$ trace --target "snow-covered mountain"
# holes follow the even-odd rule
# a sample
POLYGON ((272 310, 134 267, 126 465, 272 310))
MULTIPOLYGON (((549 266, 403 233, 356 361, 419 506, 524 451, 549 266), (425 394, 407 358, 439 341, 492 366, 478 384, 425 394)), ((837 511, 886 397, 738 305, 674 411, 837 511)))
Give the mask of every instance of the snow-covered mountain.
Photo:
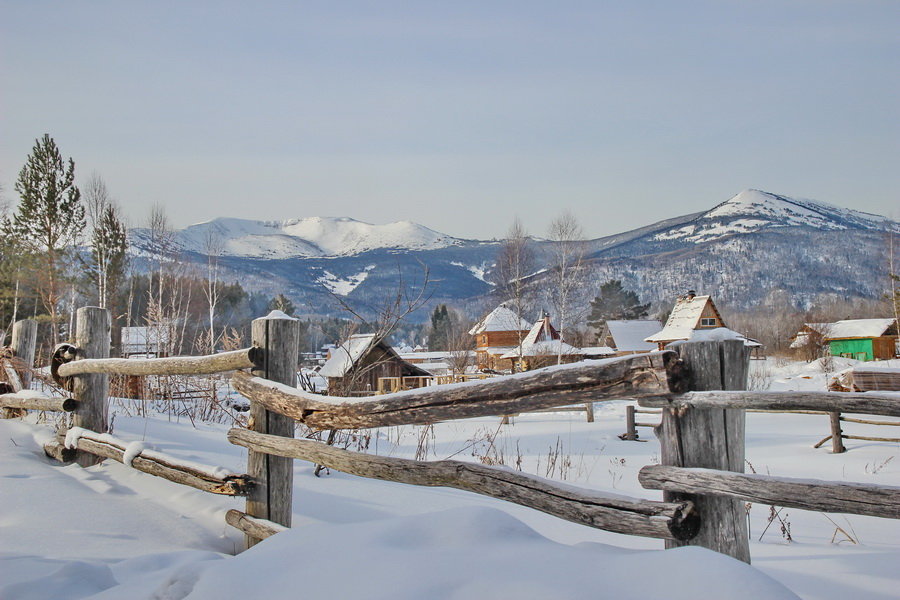
POLYGON ((656 233, 652 238, 659 241, 680 240, 696 243, 707 242, 736 234, 744 234, 775 227, 807 227, 820 230, 884 229, 890 222, 887 218, 810 200, 795 199, 749 188, 685 224, 656 233))
MULTIPOLYGON (((277 222, 269 222, 228 218, 220 218, 190 226, 175 233, 174 244, 181 251, 207 255, 213 249, 224 256, 253 258, 282 259, 302 257, 336 257, 357 255, 363 252, 381 249, 408 250, 430 250, 462 243, 458 240, 409 221, 402 221, 381 225, 375 225, 350 218, 309 217, 277 222)), ((152 244, 150 231, 146 229, 134 229, 131 233, 133 246, 148 251, 152 244)))
MULTIPOLYGON (((885 231, 900 232, 900 224, 886 218, 815 201, 791 198, 758 190, 745 190, 706 211, 671 218, 634 230, 585 242, 589 285, 582 286, 583 304, 593 298, 603 280, 620 279, 646 301, 664 304, 689 288, 715 295, 718 303, 737 307, 757 305, 775 290, 786 292, 800 306, 825 293, 847 298, 874 298, 882 295, 886 268, 885 231)), ((486 298, 499 243, 455 238, 407 221, 377 226, 348 218, 311 217, 287 221, 269 222, 219 218, 174 232, 174 242, 187 259, 203 263, 211 241, 220 247, 220 268, 247 288, 271 294, 285 293, 314 312, 328 312, 329 293, 375 305, 397 292, 398 280, 414 287, 427 277, 432 302, 446 301, 478 312, 493 301, 486 298)), ((546 290, 551 245, 544 241, 533 241, 536 287, 546 290)), ((130 233, 135 256, 147 256, 153 249, 149 231, 137 229, 130 233)))

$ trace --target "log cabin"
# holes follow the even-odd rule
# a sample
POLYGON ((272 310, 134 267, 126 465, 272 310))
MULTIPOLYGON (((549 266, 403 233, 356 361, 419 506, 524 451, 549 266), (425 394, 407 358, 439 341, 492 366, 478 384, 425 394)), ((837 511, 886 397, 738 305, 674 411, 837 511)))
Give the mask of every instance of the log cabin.
POLYGON ((504 304, 501 304, 470 329, 469 334, 475 337, 476 366, 480 370, 502 370, 511 368, 513 364, 507 359, 501 359, 502 355, 516 349, 529 333, 532 326, 504 304))
POLYGON ((664 327, 656 333, 645 338, 644 342, 656 343, 659 350, 663 350, 667 344, 676 341, 687 340, 691 338, 695 330, 713 329, 727 327, 710 295, 699 296, 692 290, 685 295, 678 298, 664 327))
POLYGON ((363 396, 376 394, 379 389, 379 381, 389 378, 401 381, 412 381, 415 388, 431 377, 430 373, 419 367, 403 360, 391 346, 383 339, 378 339, 375 334, 355 334, 329 352, 328 358, 318 373, 328 381, 328 394, 338 396, 363 396))

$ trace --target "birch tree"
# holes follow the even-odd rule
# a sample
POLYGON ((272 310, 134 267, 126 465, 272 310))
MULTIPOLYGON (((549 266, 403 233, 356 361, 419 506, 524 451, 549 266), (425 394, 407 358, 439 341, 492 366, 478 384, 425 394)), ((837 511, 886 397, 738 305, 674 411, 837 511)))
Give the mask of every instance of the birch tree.
MULTIPOLYGON (((517 216, 509 229, 499 251, 494 274, 494 279, 497 293, 501 295, 509 308, 515 313, 518 321, 515 326, 519 328, 519 324, 524 318, 530 306, 532 293, 526 278, 533 273, 534 265, 534 256, 529 243, 530 239, 520 220, 517 216)), ((519 365, 522 361, 522 344, 525 334, 518 329, 518 343, 519 365)))
MULTIPOLYGON (((558 329, 562 335, 570 324, 574 294, 582 282, 582 265, 584 258, 584 250, 583 231, 578 221, 572 213, 565 211, 552 221, 549 227, 548 236, 552 243, 552 270, 550 298, 558 320, 558 329)), ((559 345, 557 364, 562 364, 562 344, 559 345)))

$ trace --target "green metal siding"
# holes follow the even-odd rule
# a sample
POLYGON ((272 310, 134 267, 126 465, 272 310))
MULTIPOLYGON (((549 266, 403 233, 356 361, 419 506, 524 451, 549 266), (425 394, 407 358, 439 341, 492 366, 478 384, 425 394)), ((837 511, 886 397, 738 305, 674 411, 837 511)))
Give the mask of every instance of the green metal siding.
POLYGON ((844 356, 861 360, 868 361, 874 360, 873 344, 871 339, 849 339, 847 340, 834 340, 830 342, 831 354, 835 356, 844 356))

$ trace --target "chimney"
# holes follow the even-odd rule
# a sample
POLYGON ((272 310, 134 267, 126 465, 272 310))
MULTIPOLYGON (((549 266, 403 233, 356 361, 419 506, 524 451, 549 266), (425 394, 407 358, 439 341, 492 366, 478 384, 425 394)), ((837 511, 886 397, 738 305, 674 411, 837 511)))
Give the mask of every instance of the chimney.
POLYGON ((696 298, 696 291, 694 290, 688 290, 687 295, 684 297, 688 300, 692 300, 695 296, 696 298))

